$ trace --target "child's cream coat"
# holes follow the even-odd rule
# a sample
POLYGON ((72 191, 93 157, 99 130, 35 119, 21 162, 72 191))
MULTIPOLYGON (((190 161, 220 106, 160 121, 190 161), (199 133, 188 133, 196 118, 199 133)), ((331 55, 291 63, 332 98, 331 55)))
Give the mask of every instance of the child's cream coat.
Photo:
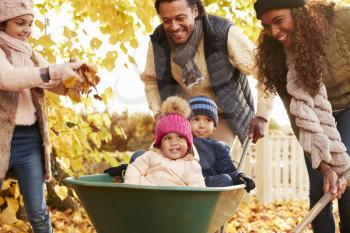
POLYGON ((205 184, 201 167, 199 163, 199 157, 197 153, 188 153, 185 157, 176 160, 172 160, 164 156, 159 149, 153 148, 136 159, 133 163, 129 164, 125 176, 125 183, 128 184, 147 185, 162 186, 182 186, 201 187, 205 187, 205 184))

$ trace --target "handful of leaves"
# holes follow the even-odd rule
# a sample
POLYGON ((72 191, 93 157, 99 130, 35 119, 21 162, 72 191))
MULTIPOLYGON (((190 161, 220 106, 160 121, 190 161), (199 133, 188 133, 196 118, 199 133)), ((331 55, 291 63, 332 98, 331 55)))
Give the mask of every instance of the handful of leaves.
POLYGON ((94 96, 95 99, 102 100, 102 99, 98 94, 96 87, 96 85, 100 82, 100 78, 97 74, 97 70, 95 66, 86 64, 85 63, 75 71, 83 78, 83 82, 80 85, 78 89, 76 86, 76 82, 77 80, 73 77, 69 79, 65 80, 64 84, 67 89, 67 95, 75 102, 80 102, 81 100, 81 95, 86 94, 84 95, 88 95, 92 92, 91 87, 95 88, 96 93, 94 96))

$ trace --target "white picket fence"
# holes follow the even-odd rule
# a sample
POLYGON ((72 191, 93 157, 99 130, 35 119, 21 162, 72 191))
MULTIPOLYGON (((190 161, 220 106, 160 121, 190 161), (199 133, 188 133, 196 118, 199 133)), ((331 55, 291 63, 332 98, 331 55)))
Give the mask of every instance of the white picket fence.
MULTIPOLYGON (((289 200, 307 200, 308 198, 309 182, 302 148, 294 136, 269 136, 260 140, 256 145, 252 145, 248 153, 249 154, 244 164, 243 169, 244 172, 254 178, 256 185, 255 193, 259 202, 263 204, 267 204, 274 201, 289 200)), ((238 142, 234 144, 232 154, 235 161, 238 163, 243 150, 238 142)))

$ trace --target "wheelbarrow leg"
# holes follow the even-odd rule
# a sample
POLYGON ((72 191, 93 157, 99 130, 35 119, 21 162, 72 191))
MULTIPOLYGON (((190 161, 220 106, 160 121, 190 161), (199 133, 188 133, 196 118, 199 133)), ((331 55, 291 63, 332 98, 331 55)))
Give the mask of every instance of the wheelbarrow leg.
POLYGON ((215 231, 215 233, 226 233, 226 229, 227 223, 226 223, 222 226, 221 226, 219 230, 215 231))
POLYGON ((225 223, 220 229, 220 233, 226 233, 226 229, 227 223, 225 223))

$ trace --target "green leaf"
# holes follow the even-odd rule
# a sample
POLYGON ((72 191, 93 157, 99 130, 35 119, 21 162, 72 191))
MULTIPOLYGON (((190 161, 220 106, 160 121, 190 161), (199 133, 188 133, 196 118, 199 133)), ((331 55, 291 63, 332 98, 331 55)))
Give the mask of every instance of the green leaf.
POLYGON ((120 127, 115 126, 114 129, 117 135, 121 136, 123 139, 127 139, 127 137, 124 130, 120 127))
POLYGON ((77 33, 71 30, 66 26, 65 25, 63 35, 69 39, 72 39, 73 37, 77 37, 77 33))
POLYGON ((39 20, 35 20, 34 24, 42 31, 45 29, 45 24, 39 20))
POLYGON ((90 41, 90 46, 94 49, 99 49, 101 47, 102 43, 102 41, 95 37, 90 41))
POLYGON ((137 65, 135 59, 130 55, 128 55, 128 58, 131 63, 136 66, 137 65))
POLYGON ((128 49, 125 47, 124 43, 121 43, 120 46, 121 50, 126 54, 128 53, 128 49))
POLYGON ((109 99, 113 98, 114 97, 113 94, 113 90, 110 86, 109 88, 105 89, 102 95, 103 101, 106 105, 107 104, 109 99))

